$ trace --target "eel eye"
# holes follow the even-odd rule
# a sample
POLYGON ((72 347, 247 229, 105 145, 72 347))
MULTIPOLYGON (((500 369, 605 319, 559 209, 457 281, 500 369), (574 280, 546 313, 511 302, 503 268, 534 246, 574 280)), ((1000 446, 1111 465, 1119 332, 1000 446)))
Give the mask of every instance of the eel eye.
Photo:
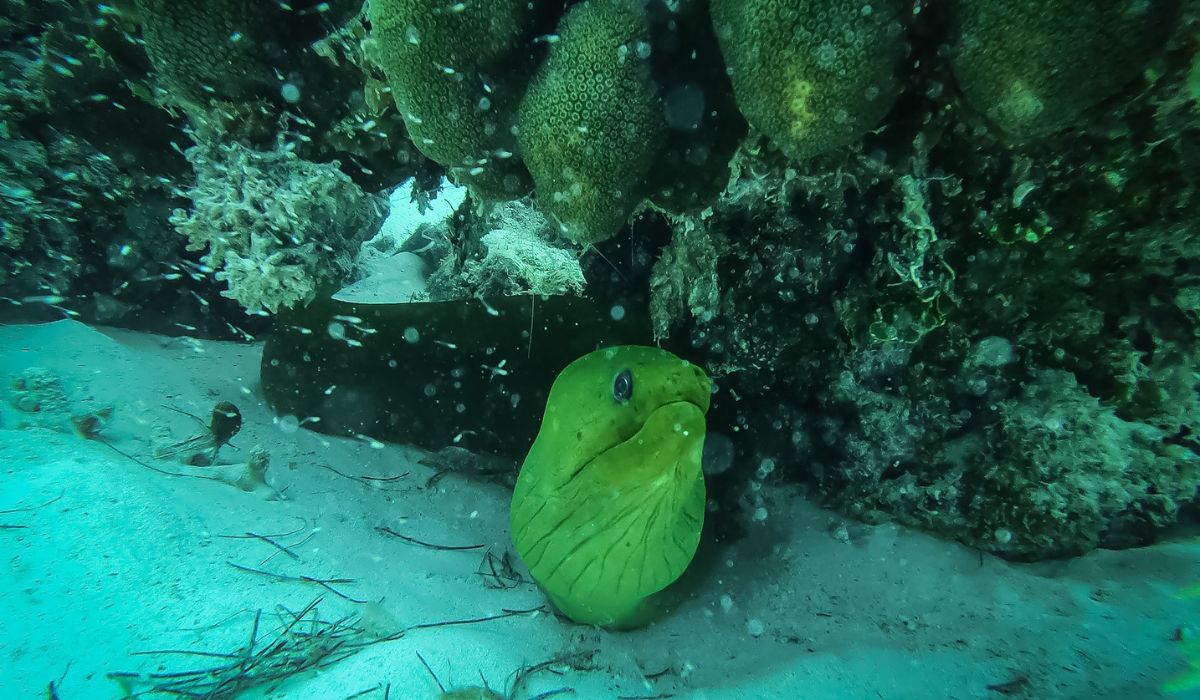
POLYGON ((615 400, 619 403, 623 403, 627 401, 632 397, 633 389, 633 380, 631 371, 627 368, 621 371, 615 378, 613 384, 613 395, 615 400))

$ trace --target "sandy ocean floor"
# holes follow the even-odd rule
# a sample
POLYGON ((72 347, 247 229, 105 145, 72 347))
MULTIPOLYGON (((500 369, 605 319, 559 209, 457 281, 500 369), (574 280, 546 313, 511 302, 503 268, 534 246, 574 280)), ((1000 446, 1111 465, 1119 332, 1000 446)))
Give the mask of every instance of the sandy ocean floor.
POLYGON ((362 649, 334 664, 245 695, 276 698, 436 698, 439 692, 418 653, 449 688, 488 685, 503 691, 517 669, 560 657, 566 661, 532 675, 518 699, 565 687, 581 697, 956 699, 1013 697, 1138 699, 1160 697, 1159 684, 1185 665, 1172 639, 1181 625, 1195 623, 1200 602, 1177 599, 1176 591, 1200 579, 1200 544, 1182 541, 1131 551, 1101 551, 1072 561, 1016 565, 902 527, 861 525, 815 506, 793 491, 768 487, 769 516, 744 539, 719 552, 716 570, 675 614, 649 629, 612 633, 575 626, 543 612, 504 614, 544 606, 539 590, 527 583, 497 589, 478 573, 486 551, 499 555, 509 548, 506 487, 449 476, 427 486, 434 472, 417 449, 323 436, 275 420, 256 386, 261 346, 166 338, 64 322, 0 328, 0 392, 5 393, 0 431, 0 610, 0 698, 46 698, 51 682, 62 699, 117 698, 124 692, 111 673, 160 673, 241 663, 259 610, 259 652, 311 603, 328 624, 348 617, 354 629, 313 625, 311 615, 292 627, 286 640, 323 632, 362 649), (206 417, 219 400, 233 401, 244 415, 244 428, 219 455, 224 464, 246 463, 257 446, 269 453, 268 487, 248 492, 218 481, 163 474, 173 466, 153 459, 154 447, 204 432, 200 423, 178 410, 206 417), (101 442, 78 437, 66 421, 23 427, 31 418, 8 405, 12 381, 37 366, 59 377, 72 406, 114 407, 101 442), (479 547, 448 552, 426 548, 395 535, 434 544, 479 547), (198 649, 226 656, 143 653, 198 649), (476 623, 425 627, 421 624, 495 617, 476 623))

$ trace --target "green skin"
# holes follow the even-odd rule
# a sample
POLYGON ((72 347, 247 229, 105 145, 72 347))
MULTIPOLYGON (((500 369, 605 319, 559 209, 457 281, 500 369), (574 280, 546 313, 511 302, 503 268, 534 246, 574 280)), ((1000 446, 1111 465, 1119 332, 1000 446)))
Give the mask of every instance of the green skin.
POLYGON ((573 362, 559 375, 550 392, 541 428, 524 462, 515 487, 510 517, 512 535, 518 554, 557 609, 576 622, 616 628, 634 627, 649 622, 657 613, 654 596, 680 577, 696 553, 704 518, 705 490, 700 464, 712 383, 701 369, 665 351, 640 345, 599 349, 573 362), (615 380, 626 369, 633 379, 629 399, 619 401, 614 391, 615 380))

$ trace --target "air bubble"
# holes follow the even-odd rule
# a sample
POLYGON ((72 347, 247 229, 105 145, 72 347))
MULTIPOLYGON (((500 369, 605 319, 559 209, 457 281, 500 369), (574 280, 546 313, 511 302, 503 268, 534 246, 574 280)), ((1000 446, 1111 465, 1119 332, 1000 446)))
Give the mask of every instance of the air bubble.
POLYGON ((301 91, 299 87, 292 83, 284 83, 281 87, 280 95, 287 102, 291 104, 295 104, 299 102, 301 97, 301 91))

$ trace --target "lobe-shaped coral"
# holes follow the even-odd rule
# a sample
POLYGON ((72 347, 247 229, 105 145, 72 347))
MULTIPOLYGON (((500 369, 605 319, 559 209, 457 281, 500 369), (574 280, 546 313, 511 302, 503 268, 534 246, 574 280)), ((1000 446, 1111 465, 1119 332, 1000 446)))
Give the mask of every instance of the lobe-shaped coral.
POLYGON ((389 79, 395 100, 415 146, 429 158, 449 168, 457 178, 494 197, 507 198, 522 195, 528 188, 528 175, 514 154, 515 146, 512 130, 515 107, 520 95, 521 62, 515 55, 530 28, 532 17, 528 0, 493 0, 455 4, 439 0, 374 0, 369 7, 375 58, 389 79))
POLYGON ((899 87, 894 75, 905 49, 900 13, 901 3, 896 0, 879 0, 865 5, 861 0, 712 0, 711 11, 714 27, 727 64, 737 103, 748 122, 778 145, 789 158, 802 159, 852 142, 877 125, 890 107, 899 87))
POLYGON ((529 87, 519 112, 519 141, 542 208, 558 220, 566 236, 578 244, 596 243, 615 235, 644 196, 647 177, 666 140, 667 129, 650 74, 649 57, 651 48, 644 14, 632 0, 587 0, 572 7, 560 22, 559 39, 529 87))
POLYGON ((962 0, 956 6, 956 30, 950 58, 955 76, 967 100, 1016 141, 1051 135, 1073 124, 1084 110, 1116 93, 1141 72, 1147 60, 1164 45, 1178 16, 1179 0, 1148 0, 1141 2, 1102 0, 1083 4, 1070 0, 962 0))

